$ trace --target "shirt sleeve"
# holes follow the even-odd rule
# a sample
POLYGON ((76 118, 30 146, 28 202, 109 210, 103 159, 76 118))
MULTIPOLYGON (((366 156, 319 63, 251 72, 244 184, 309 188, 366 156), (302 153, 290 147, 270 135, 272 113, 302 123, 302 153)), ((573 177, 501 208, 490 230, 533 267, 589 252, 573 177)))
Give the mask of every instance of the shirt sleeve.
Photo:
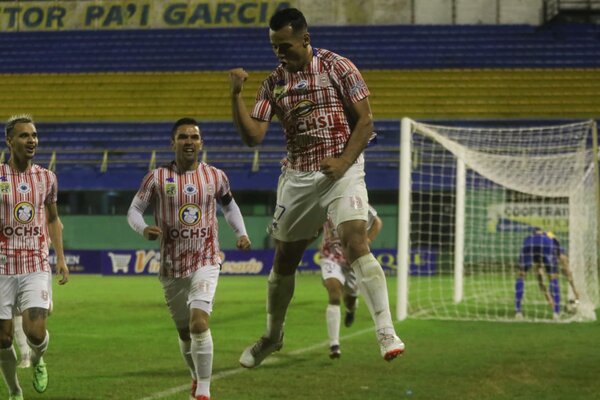
POLYGON ((254 107, 251 113, 251 117, 263 121, 271 121, 273 114, 273 109, 271 104, 270 95, 269 95, 271 91, 267 79, 262 84, 257 94, 254 107))
POLYGON ((347 102, 353 104, 371 95, 366 84, 366 83, 357 67, 347 58, 340 58, 335 64, 333 68, 333 75, 332 77, 336 82, 341 95, 345 100, 347 102))
POLYGON ((136 194, 136 198, 146 203, 150 203, 154 194, 155 188, 154 171, 150 171, 144 178, 137 193, 136 194))

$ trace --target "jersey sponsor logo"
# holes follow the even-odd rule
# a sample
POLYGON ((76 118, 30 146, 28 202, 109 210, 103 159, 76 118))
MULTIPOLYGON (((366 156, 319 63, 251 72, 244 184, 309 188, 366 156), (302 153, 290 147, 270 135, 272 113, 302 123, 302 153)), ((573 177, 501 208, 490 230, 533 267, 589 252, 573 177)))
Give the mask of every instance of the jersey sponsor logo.
POLYGON ((193 204, 186 204, 181 206, 179 212, 179 219, 181 223, 185 225, 190 226, 196 225, 200 221, 201 215, 201 211, 197 205, 193 204))
POLYGON ((5 195, 9 195, 11 192, 11 186, 10 182, 4 181, 7 179, 4 177, 2 177, 0 181, 0 194, 5 195))
POLYGON ((22 182, 17 185, 17 191, 23 194, 25 194, 31 191, 30 185, 25 182, 22 182))
POLYGON ((170 197, 174 197, 176 195, 177 191, 177 184, 174 179, 175 178, 170 177, 166 179, 165 186, 165 191, 166 195, 170 197))
POLYGON ((328 75, 329 74, 320 74, 317 80, 318 85, 321 87, 326 87, 330 86, 330 79, 328 75))
POLYGON ((179 229, 173 228, 168 231, 170 239, 202 239, 211 236, 211 227, 200 227, 198 228, 183 228, 179 229))
POLYGON ((2 232, 5 237, 15 236, 18 237, 37 237, 42 236, 43 232, 40 226, 35 226, 31 227, 25 226, 20 226, 14 227, 10 226, 6 226, 2 228, 2 232))
POLYGON ((276 83, 275 89, 274 87, 273 91, 273 95, 275 96, 276 101, 277 101, 286 94, 287 90, 287 87, 285 81, 281 80, 276 83))
POLYGON ((31 203, 27 202, 19 202, 14 208, 13 214, 15 219, 22 224, 26 224, 30 223, 33 219, 35 215, 35 211, 34 207, 31 203))
POLYGON ((36 189, 38 193, 43 193, 45 188, 43 182, 37 182, 36 185, 36 189))
POLYGON ((206 187, 206 192, 210 195, 214 195, 215 191, 215 187, 214 184, 207 184, 206 187))
POLYGON ((315 103, 310 100, 306 99, 304 99, 295 104, 292 110, 292 114, 297 118, 305 117, 308 116, 314 111, 315 107, 315 103))
POLYGON ((303 91, 307 89, 308 87, 308 81, 306 80, 302 80, 296 84, 293 88, 293 90, 303 91))
POLYGON ((195 194, 198 193, 198 190, 196 186, 192 184, 186 184, 184 187, 184 192, 185 194, 190 196, 195 194))
POLYGON ((350 92, 350 96, 354 96, 366 88, 366 85, 364 81, 360 80, 359 80, 351 87, 350 92))
POLYGON ((318 129, 331 128, 335 127, 334 118, 332 114, 328 114, 324 115, 321 115, 309 118, 304 118, 297 121, 293 126, 294 130, 292 132, 293 134, 297 134, 314 130, 318 129))

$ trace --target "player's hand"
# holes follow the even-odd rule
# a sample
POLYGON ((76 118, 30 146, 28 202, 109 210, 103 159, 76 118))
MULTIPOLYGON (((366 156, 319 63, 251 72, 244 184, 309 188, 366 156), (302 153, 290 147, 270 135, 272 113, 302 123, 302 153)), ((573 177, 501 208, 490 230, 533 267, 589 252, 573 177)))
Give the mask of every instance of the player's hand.
POLYGON ((144 229, 143 236, 148 240, 156 240, 161 234, 162 236, 162 231, 159 227, 155 226, 149 226, 144 229))
POLYGON ((341 178, 350 167, 352 163, 342 158, 337 158, 327 157, 322 160, 320 166, 320 170, 324 175, 333 180, 337 180, 341 178))
POLYGON ((251 243, 248 237, 249 236, 240 236, 242 237, 238 238, 236 245, 237 248, 243 250, 249 250, 251 247, 251 243))
POLYGON ((60 284, 58 285, 63 285, 67 283, 69 281, 69 277, 70 275, 69 270, 64 260, 59 260, 61 261, 57 261, 56 268, 56 273, 61 276, 58 282, 60 284))
POLYGON ((236 68, 229 71, 230 84, 231 94, 233 95, 237 95, 242 92, 243 87, 243 83, 248 79, 249 75, 243 68, 236 68))

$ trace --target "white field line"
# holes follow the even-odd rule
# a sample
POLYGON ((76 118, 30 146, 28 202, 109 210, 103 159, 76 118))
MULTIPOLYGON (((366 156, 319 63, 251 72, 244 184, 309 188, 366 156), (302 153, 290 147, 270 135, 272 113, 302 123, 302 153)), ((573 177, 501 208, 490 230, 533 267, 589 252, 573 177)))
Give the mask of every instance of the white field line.
MULTIPOLYGON (((139 400, 155 400, 164 398, 180 392, 182 392, 190 389, 190 384, 185 384, 158 392, 142 398, 139 400)), ((304 348, 299 349, 286 353, 290 355, 298 355, 318 349, 326 347, 329 345, 329 341, 327 340, 304 348)), ((238 367, 236 368, 228 369, 212 375, 211 381, 238 374, 247 370, 246 368, 238 367)), ((341 337, 342 340, 348 339, 365 333, 374 331, 374 327, 364 329, 341 337)), ((276 354, 263 361, 262 365, 268 365, 277 364, 279 360, 276 354)))

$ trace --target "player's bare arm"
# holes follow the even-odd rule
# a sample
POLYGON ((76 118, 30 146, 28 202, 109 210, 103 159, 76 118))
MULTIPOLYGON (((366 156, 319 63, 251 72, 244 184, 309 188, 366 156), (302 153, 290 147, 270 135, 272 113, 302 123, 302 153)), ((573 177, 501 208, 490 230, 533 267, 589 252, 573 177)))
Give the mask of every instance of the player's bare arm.
POLYGON ((62 232, 63 227, 58 214, 56 203, 46 205, 46 215, 49 235, 56 254, 56 273, 60 275, 59 284, 62 285, 66 284, 69 280, 69 271, 65 261, 62 232))
POLYGON ((357 117, 357 121, 353 131, 342 155, 336 158, 331 157, 325 158, 321 161, 321 172, 331 179, 336 180, 340 179, 355 161, 366 147, 374 129, 373 119, 368 98, 365 98, 351 105, 351 110, 357 117))
POLYGON ((229 70, 232 110, 232 114, 234 122, 243 142, 250 147, 256 146, 262 142, 265 135, 270 122, 257 120, 251 117, 247 109, 241 94, 243 89, 243 85, 249 75, 243 68, 237 68, 229 70))

